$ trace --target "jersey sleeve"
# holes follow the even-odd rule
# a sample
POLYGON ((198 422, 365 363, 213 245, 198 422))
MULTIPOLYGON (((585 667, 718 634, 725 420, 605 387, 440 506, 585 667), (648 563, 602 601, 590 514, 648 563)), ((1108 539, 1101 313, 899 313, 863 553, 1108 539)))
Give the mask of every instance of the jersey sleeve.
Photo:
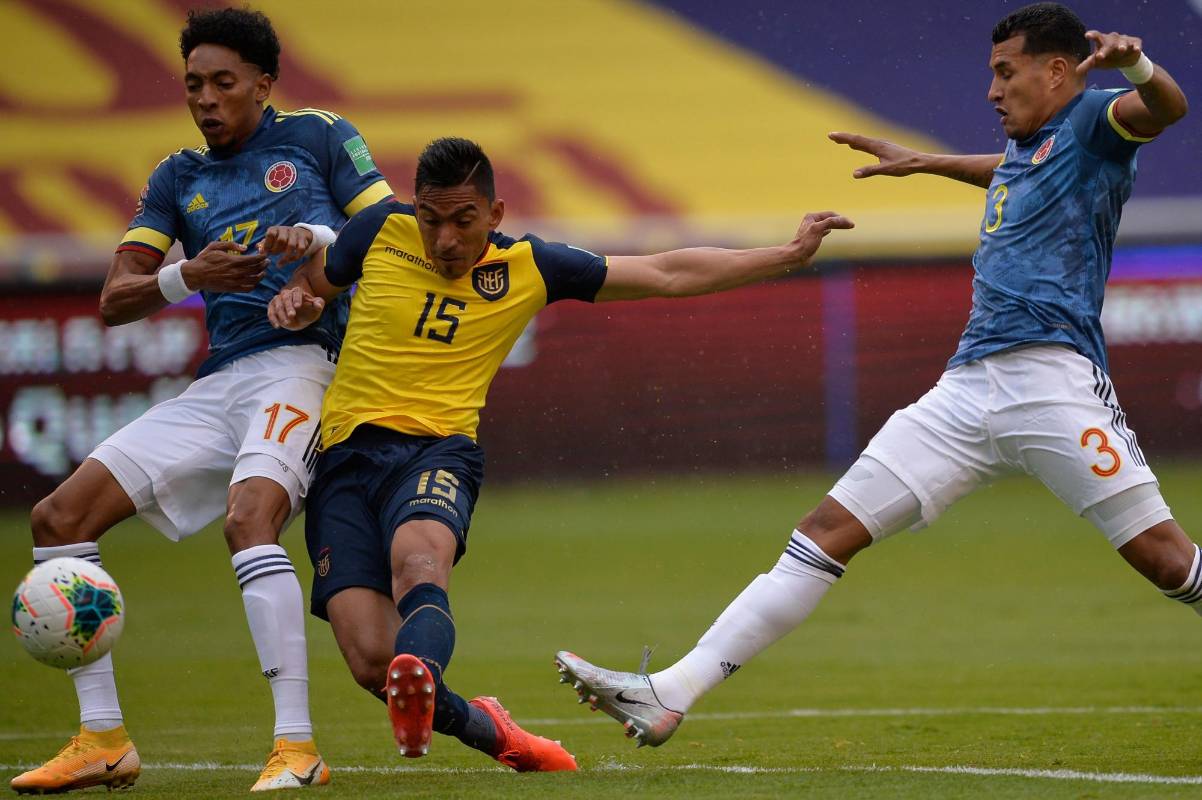
POLYGON ((607 259, 589 251, 566 244, 554 242, 549 243, 531 235, 523 238, 531 244, 533 258, 546 286, 548 304, 561 300, 572 299, 593 302, 605 279, 607 271, 607 259))
POLYGON ((377 168, 364 139, 350 122, 338 117, 331 125, 326 126, 326 154, 329 170, 327 179, 331 194, 348 218, 353 216, 365 208, 393 195, 392 189, 377 168))
POLYGON ((1074 130, 1085 149, 1098 156, 1113 160, 1123 160, 1131 157, 1141 144, 1151 141, 1154 137, 1139 133, 1124 123, 1116 109, 1118 99, 1132 90, 1128 89, 1104 90, 1093 89, 1087 90, 1082 100, 1069 116, 1074 130))
POLYGON ((337 240, 325 250, 325 277, 334 286, 349 286, 362 276, 363 262, 369 249, 389 215, 398 209, 396 203, 375 203, 351 217, 339 232, 337 240))
POLYGON ((129 251, 147 253, 161 259, 170 248, 178 233, 178 217, 174 199, 174 171, 172 160, 169 156, 156 167, 142 191, 137 204, 135 214, 116 252, 129 251))

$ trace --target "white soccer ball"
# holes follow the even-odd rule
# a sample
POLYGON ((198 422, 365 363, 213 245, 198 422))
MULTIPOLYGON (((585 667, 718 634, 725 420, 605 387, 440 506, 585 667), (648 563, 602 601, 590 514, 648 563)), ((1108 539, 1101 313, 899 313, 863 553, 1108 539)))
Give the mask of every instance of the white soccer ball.
POLYGON ((56 558, 34 567, 18 586, 13 598, 12 617, 14 634, 29 653, 40 662, 57 668, 74 668, 94 662, 110 651, 124 625, 124 602, 117 584, 100 566, 79 558, 56 558))

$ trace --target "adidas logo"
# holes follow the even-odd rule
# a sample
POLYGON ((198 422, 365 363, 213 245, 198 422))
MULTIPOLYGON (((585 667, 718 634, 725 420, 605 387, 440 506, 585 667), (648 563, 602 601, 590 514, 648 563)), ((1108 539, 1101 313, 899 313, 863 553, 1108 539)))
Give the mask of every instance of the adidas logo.
POLYGON ((741 668, 741 665, 728 662, 722 661, 720 665, 724 678, 728 678, 741 668))
POLYGON ((208 204, 202 194, 198 192, 190 202, 186 209, 186 213, 189 214, 199 210, 208 208, 208 204))

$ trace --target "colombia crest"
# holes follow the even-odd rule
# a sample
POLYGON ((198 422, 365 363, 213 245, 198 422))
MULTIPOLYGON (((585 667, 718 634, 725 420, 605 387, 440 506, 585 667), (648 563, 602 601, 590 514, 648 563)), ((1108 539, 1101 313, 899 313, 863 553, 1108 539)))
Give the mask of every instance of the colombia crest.
POLYGON ((275 193, 283 192, 290 188, 297 181, 297 167, 290 161, 278 161, 267 168, 264 177, 264 183, 267 189, 275 193))
POLYGON ((510 286, 508 266, 508 262, 497 262, 478 266, 472 271, 472 284, 475 291, 484 299, 491 302, 502 299, 508 292, 510 286))
POLYGON ((1048 156, 1051 151, 1054 144, 1055 135, 1052 135, 1040 146, 1034 154, 1031 161, 1032 164, 1038 164, 1044 161, 1048 156))

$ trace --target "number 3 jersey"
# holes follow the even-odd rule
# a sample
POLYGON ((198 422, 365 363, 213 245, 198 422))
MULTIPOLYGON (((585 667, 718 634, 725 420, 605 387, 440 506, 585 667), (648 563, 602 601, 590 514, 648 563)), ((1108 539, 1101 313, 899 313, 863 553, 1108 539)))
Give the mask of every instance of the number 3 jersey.
MULTIPOLYGON (((393 194, 376 167, 362 138, 351 124, 333 113, 312 109, 279 113, 269 105, 253 135, 237 150, 217 152, 205 147, 183 149, 163 160, 154 170, 138 204, 138 210, 118 250, 144 252, 161 258, 178 238, 189 260, 215 240, 235 241, 253 249, 271 226, 311 223, 338 229, 354 212, 393 194)), ((266 306, 288 280, 299 263, 282 264, 274 257, 262 281, 248 293, 203 292, 210 351, 197 376, 201 378, 239 357, 284 345, 316 342, 336 352, 345 330, 348 300, 333 303, 320 322, 300 333, 273 329, 267 319, 266 306)))
POLYGON ((1150 140, 1125 126, 1116 111, 1117 100, 1126 92, 1090 89, 1081 93, 1029 139, 1009 141, 988 191, 979 247, 974 255, 973 303, 970 318, 949 368, 1007 349, 1031 343, 1061 343, 1073 348, 1107 371, 1107 358, 1100 317, 1116 231, 1135 177, 1137 147, 1150 140))
POLYGON ((358 425, 367 423, 412 435, 446 437, 460 433, 474 439, 487 390, 502 362, 529 321, 545 305, 565 298, 592 301, 606 278, 607 260, 590 252, 528 235, 518 240, 493 232, 483 255, 463 277, 447 279, 427 260, 412 206, 394 201, 375 205, 352 217, 326 252, 325 276, 335 286, 347 286, 358 280, 340 360, 322 407, 322 441, 325 448, 345 440, 358 425))

